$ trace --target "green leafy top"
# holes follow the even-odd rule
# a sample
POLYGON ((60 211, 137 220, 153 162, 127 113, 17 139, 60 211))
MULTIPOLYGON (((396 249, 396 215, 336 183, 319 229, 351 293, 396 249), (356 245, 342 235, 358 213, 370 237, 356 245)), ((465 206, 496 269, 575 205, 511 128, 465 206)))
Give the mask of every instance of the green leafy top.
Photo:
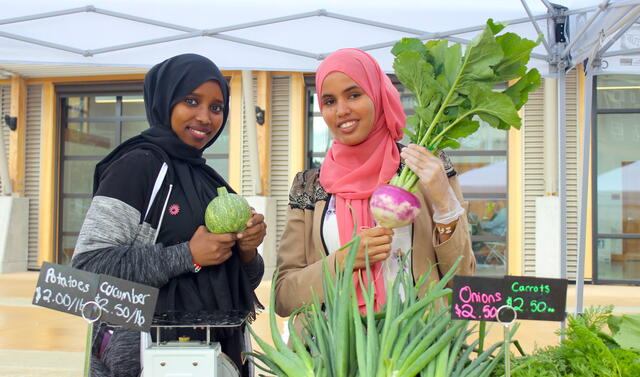
MULTIPOLYGON (((480 125, 476 116, 493 127, 504 130, 514 127, 520 129, 521 121, 517 111, 527 102, 529 93, 540 85, 540 74, 536 69, 526 70, 532 49, 540 42, 526 39, 510 32, 498 35, 505 27, 489 19, 484 30, 467 47, 463 54, 461 44, 450 44, 445 40, 433 40, 425 43, 415 38, 404 38, 393 47, 392 52, 395 56, 393 67, 397 76, 403 85, 415 95, 415 114, 406 119, 409 126, 405 131, 413 142, 433 150, 440 150, 448 147, 455 149, 460 147, 459 140, 476 132, 480 125), (518 80, 502 92, 493 91, 497 84, 518 80)), ((406 167, 402 174, 391 183, 410 190, 418 180, 406 167)))
MULTIPOLYGON (((640 350, 638 346, 640 342, 640 316, 636 314, 627 314, 619 316, 613 315, 614 305, 587 308, 581 315, 569 315, 567 319, 567 328, 556 333, 567 336, 559 345, 551 346, 536 350, 533 354, 512 360, 511 377, 615 377, 640 376, 640 350), (610 331, 606 331, 604 324, 608 325, 610 331)), ((500 372, 501 367, 493 371, 492 377, 504 376, 504 372, 500 372)))

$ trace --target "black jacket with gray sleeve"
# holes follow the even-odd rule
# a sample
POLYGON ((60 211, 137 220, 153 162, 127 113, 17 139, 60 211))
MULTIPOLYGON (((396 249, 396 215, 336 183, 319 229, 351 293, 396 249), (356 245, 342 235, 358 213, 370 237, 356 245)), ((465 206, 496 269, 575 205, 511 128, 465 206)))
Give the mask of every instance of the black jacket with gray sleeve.
MULTIPOLYGON (((171 169, 167 163, 168 159, 157 151, 140 148, 127 152, 109 166, 103 173, 82 226, 72 261, 74 267, 89 271, 108 275, 160 288, 175 277, 193 272, 193 262, 187 240, 167 246, 169 240, 158 238, 166 209, 173 187, 171 169)), ((117 328, 101 359, 92 354, 91 376, 137 376, 140 371, 139 347, 140 341, 140 332, 117 328)), ((258 254, 253 261, 242 265, 254 290, 260 283, 264 270, 263 260, 258 254)), ((93 339, 99 343, 103 339, 93 339)))

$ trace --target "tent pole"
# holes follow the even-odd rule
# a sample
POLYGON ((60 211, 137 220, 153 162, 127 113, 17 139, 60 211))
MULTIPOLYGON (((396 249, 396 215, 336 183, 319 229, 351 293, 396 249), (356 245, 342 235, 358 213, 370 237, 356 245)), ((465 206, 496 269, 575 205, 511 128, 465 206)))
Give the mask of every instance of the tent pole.
POLYGON ((625 33, 637 22, 640 17, 640 14, 634 18, 633 22, 631 22, 626 25, 615 34, 605 45, 601 47, 600 52, 606 52, 614 43, 618 41, 621 36, 625 33))
POLYGON ((0 32, 0 37, 21 41, 27 43, 29 43, 60 50, 69 52, 81 55, 85 55, 83 54, 87 51, 68 46, 41 40, 11 33, 5 32, 0 32))
POLYGON ((580 40, 582 36, 587 30, 595 20, 607 7, 609 0, 604 0, 602 4, 596 11, 589 20, 582 28, 578 33, 576 37, 572 38, 571 42, 566 47, 560 55, 561 57, 565 57, 578 40, 580 40))
POLYGON ((29 16, 17 17, 5 19, 0 20, 0 25, 23 22, 55 17, 62 16, 84 12, 89 12, 91 8, 89 5, 81 7, 57 11, 48 12, 30 15, 29 16))
POLYGON ((551 49, 548 43, 544 37, 544 34, 537 23, 528 5, 525 0, 521 0, 521 2, 524 8, 534 27, 540 36, 542 36, 542 42, 548 54, 552 54, 551 49))
MULTIPOLYGON (((572 15, 586 13, 597 10, 602 4, 598 5, 586 7, 569 10, 564 14, 568 16, 572 15)), ((610 8, 616 8, 630 5, 631 4, 635 4, 636 0, 628 0, 626 1, 614 1, 616 2, 609 1, 607 7, 610 8)), ((602 0, 605 1, 607 0, 602 0)))
MULTIPOLYGON (((268 25, 276 23, 301 19, 316 16, 320 16, 323 12, 323 10, 316 10, 314 11, 301 13, 287 16, 265 19, 257 21, 244 23, 222 27, 202 30, 203 33, 208 34, 213 34, 243 29, 260 26, 268 25)), ((200 30, 190 27, 161 21, 149 18, 132 15, 100 8, 93 9, 96 13, 108 16, 127 20, 166 28, 186 32, 200 31, 200 30)))
POLYGON ((607 57, 619 55, 632 55, 640 53, 640 48, 634 48, 636 49, 620 50, 612 51, 608 52, 604 52, 598 56, 604 57, 602 58, 607 57))
POLYGON ((542 3, 547 7, 548 11, 553 11, 554 9, 553 5, 551 5, 551 3, 547 0, 541 0, 542 3))
POLYGON ((590 161, 591 141, 592 113, 593 67, 591 63, 586 67, 587 73, 585 81, 584 122, 582 149, 582 167, 580 191, 580 206, 578 248, 578 261, 576 283, 576 315, 583 312, 584 276, 586 249, 586 232, 588 195, 589 161, 590 161))
MULTIPOLYGON (((323 16, 366 25, 418 35, 422 39, 427 39, 444 38, 458 34, 462 34, 484 30, 485 24, 457 29, 447 30, 440 32, 432 32, 385 23, 331 12, 326 12, 323 16)), ((546 14, 509 20, 501 20, 500 22, 510 25, 514 25, 532 21, 533 20, 547 19, 549 15, 546 14)))
MULTIPOLYGON (((566 149, 566 100, 565 95, 566 79, 565 66, 561 61, 558 65, 558 69, 557 73, 558 77, 557 85, 558 93, 558 128, 557 132, 558 140, 558 195, 560 203, 560 279, 567 279, 567 237, 566 233, 567 227, 567 223, 566 216, 567 212, 566 199, 566 149)), ((565 330, 566 326, 566 321, 561 321, 561 330, 565 330)), ((564 334, 560 334, 560 340, 564 340, 564 334)))
POLYGON ((561 266, 560 277, 565 279, 567 275, 567 239, 566 234, 567 226, 566 215, 567 211, 566 204, 566 108, 565 110, 566 102, 565 94, 566 80, 564 66, 560 64, 558 75, 558 175, 558 195, 561 203, 560 212, 560 240, 561 266))

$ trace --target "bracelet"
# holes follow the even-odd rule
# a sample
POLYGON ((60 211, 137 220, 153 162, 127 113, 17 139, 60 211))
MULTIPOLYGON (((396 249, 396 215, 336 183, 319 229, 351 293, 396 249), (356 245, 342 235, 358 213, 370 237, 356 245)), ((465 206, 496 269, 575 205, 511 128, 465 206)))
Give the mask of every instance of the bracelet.
POLYGON ((202 268, 202 266, 194 262, 193 265, 194 270, 193 271, 194 273, 198 273, 202 268))

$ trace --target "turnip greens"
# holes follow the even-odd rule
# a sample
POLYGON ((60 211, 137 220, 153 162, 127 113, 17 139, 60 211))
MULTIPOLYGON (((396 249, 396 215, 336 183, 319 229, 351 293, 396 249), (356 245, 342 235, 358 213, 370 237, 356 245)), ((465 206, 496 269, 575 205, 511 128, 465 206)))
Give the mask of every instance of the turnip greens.
MULTIPOLYGON (((528 94, 540 85, 540 73, 535 69, 526 70, 532 49, 539 43, 521 37, 513 33, 498 34, 504 29, 504 25, 498 24, 489 19, 482 33, 469 44, 464 52, 458 43, 450 45, 447 40, 435 40, 424 43, 417 38, 404 38, 393 47, 392 52, 395 56, 393 67, 399 80, 415 97, 415 114, 407 118, 408 127, 404 129, 412 143, 424 146, 433 151, 449 148, 456 149, 460 147, 459 140, 476 132, 480 126, 478 118, 498 129, 507 130, 513 127, 519 129, 522 123, 517 111, 528 101, 528 94), (494 90, 497 84, 507 82, 514 84, 500 92, 494 90)), ((396 177, 389 183, 412 191, 418 179, 408 167, 404 167, 400 175, 396 177)))

